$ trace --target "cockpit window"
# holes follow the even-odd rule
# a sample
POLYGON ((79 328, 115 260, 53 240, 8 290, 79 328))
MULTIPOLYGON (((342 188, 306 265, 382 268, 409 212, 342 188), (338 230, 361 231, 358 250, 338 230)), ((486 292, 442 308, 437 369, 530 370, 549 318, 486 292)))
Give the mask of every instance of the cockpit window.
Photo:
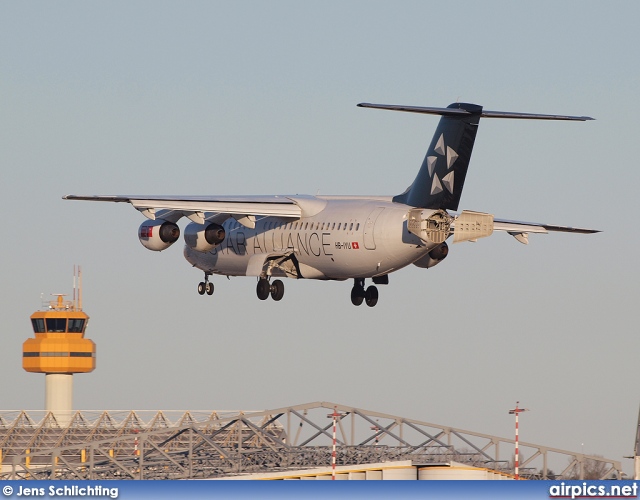
POLYGON ((85 321, 84 319, 69 319, 68 322, 68 332, 73 333, 82 333, 84 329, 84 325, 85 321))
POLYGON ((66 318, 46 318, 46 326, 48 332, 66 332, 66 318))

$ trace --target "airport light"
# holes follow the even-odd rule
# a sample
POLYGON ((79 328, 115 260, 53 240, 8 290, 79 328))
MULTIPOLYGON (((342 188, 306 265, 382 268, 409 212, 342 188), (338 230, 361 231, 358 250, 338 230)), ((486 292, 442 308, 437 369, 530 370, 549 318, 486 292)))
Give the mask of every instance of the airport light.
POLYGON ((515 447, 514 470, 515 480, 519 480, 519 413, 526 411, 530 411, 527 409, 519 408, 519 401, 517 401, 515 409, 509 410, 509 414, 515 415, 515 447))

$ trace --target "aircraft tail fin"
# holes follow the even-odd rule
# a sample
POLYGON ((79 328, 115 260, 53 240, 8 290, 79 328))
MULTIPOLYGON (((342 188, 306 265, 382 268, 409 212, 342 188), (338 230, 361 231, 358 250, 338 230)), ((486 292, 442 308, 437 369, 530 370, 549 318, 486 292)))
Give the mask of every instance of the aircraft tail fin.
POLYGON ((450 105, 447 109, 463 110, 467 112, 463 114, 443 114, 441 118, 421 167, 416 178, 410 187, 402 194, 395 197, 394 201, 417 207, 434 209, 457 210, 461 195, 474 144, 482 110, 481 106, 463 103, 456 103, 450 105))
POLYGON ((553 115, 494 111, 483 111, 482 106, 468 103, 454 103, 445 108, 407 106, 361 103, 358 107, 364 107, 427 114, 433 114, 442 116, 417 176, 414 181, 405 192, 394 197, 393 201, 415 207, 432 209, 457 210, 462 192, 471 156, 479 122, 481 117, 500 118, 585 121, 593 118, 582 116, 553 115))

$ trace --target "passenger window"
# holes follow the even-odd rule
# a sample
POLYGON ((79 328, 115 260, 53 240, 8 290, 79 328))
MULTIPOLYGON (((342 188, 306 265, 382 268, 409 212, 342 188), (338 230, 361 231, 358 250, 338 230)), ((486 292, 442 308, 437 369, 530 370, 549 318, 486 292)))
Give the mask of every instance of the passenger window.
POLYGON ((335 230, 335 226, 336 224, 334 223, 336 222, 332 223, 332 228, 330 229, 335 230))
POLYGON ((338 223, 337 230, 340 230, 341 226, 341 223, 338 223))
POLYGON ((353 229, 353 223, 351 223, 350 222, 349 231, 352 231, 353 229))
POLYGON ((308 223, 309 222, 305 223, 305 225, 304 229, 307 230, 308 228, 308 223))
POLYGON ((356 226, 356 231, 358 231, 360 226, 360 225, 358 222, 356 226))

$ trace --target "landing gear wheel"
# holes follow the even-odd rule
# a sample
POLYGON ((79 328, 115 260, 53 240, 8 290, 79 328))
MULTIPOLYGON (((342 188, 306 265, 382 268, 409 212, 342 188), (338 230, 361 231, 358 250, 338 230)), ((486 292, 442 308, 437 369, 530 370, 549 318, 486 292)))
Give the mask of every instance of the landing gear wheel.
POLYGON ((283 298, 284 294, 284 283, 280 280, 275 280, 271 285, 270 289, 271 297, 274 301, 279 301, 283 298))
POLYGON ((269 297, 271 290, 271 286, 268 280, 264 278, 260 278, 258 282, 256 290, 257 296, 260 300, 265 300, 269 297))
POLYGON ((197 289, 199 294, 203 296, 206 290, 206 283, 204 282, 200 282, 197 289))
POLYGON ((365 301, 368 307, 373 307, 377 304, 378 300, 378 291, 377 287, 372 285, 367 288, 365 294, 365 301))
POLYGON ((353 305, 357 306, 361 305, 365 298, 365 291, 363 287, 355 285, 352 289, 351 292, 351 301, 353 305))
POLYGON ((214 287, 213 283, 209 282, 206 282, 205 286, 206 292, 208 295, 212 295, 214 292, 214 287))

